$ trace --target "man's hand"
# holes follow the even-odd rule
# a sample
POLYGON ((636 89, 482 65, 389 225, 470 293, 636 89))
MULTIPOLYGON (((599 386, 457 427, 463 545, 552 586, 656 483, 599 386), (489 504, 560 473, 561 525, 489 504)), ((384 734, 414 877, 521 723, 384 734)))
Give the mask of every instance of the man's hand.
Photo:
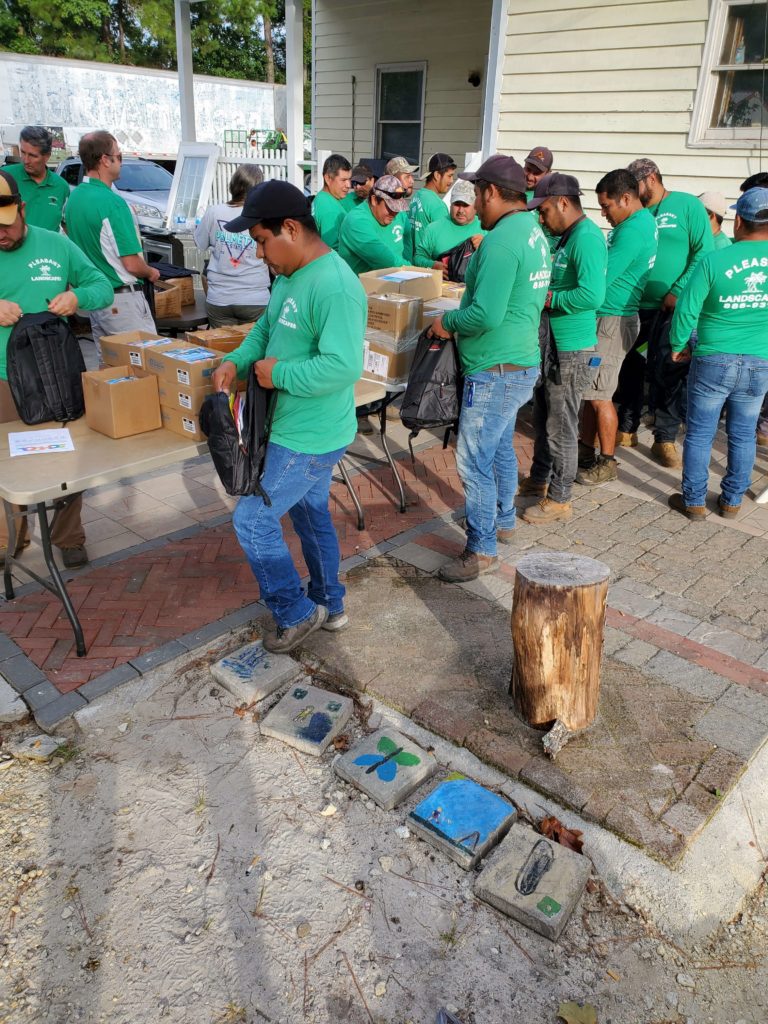
POLYGON ((448 331, 443 327, 442 316, 437 318, 437 319, 431 324, 429 337, 434 337, 445 340, 453 337, 452 333, 448 331))
POLYGON ((258 383, 263 387, 267 389, 274 389, 274 384, 272 378, 273 369, 278 360, 272 356, 264 359, 257 361, 255 365, 255 370, 258 383))
POLYGON ((153 283, 160 279, 160 271, 156 267, 150 266, 149 271, 146 276, 148 281, 151 283, 153 283))
POLYGON ((479 234, 471 236, 471 240, 473 247, 476 251, 478 247, 479 247, 483 240, 484 235, 479 234))
POLYGON ((0 326, 7 327, 13 326, 22 317, 22 309, 17 303, 6 300, 0 300, 0 326))
POLYGON ((224 361, 220 365, 214 372, 212 378, 212 385, 215 392, 222 392, 229 394, 235 385, 237 376, 237 370, 235 364, 230 361, 224 361))
POLYGON ((673 351, 670 354, 671 360, 676 363, 684 363, 691 360, 691 349, 687 344, 686 347, 679 352, 673 351))
POLYGON ((48 304, 48 311, 59 316, 69 316, 74 314, 77 310, 79 305, 77 297, 73 291, 65 291, 55 296, 48 304))
POLYGON ((442 276, 443 280, 448 280, 448 269, 447 264, 441 261, 435 261, 432 265, 432 269, 441 271, 442 276))
POLYGON ((670 292, 665 295, 661 305, 662 311, 667 312, 673 311, 677 302, 677 296, 670 292))

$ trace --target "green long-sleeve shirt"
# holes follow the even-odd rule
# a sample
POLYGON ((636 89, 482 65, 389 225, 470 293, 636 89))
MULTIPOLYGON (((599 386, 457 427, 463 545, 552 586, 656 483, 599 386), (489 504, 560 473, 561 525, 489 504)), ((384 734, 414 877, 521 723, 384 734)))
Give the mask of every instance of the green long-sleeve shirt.
POLYGON ((713 236, 707 212, 698 197, 682 192, 670 192, 657 204, 647 207, 648 211, 655 217, 659 234, 656 260, 645 286, 640 308, 659 308, 665 296, 670 292, 677 297, 681 294, 699 260, 714 248, 713 236))
POLYGON ((500 363, 534 366, 540 362, 538 330, 551 273, 551 261, 545 238, 533 216, 527 211, 506 215, 493 226, 468 264, 465 290, 459 309, 444 314, 442 321, 445 328, 456 334, 460 360, 465 374, 471 374, 500 363))
POLYGON ((477 217, 471 223, 464 225, 456 224, 449 216, 430 223, 415 235, 415 246, 414 265, 421 267, 430 267, 445 253, 474 235, 485 234, 477 217))
POLYGON ((448 207, 441 197, 431 189, 426 186, 414 191, 411 199, 408 214, 414 238, 414 245, 418 244, 418 239, 421 232, 434 222, 443 220, 449 217, 449 211, 448 207))
POLYGON ((316 195, 313 201, 311 211, 323 241, 331 248, 338 249, 339 229, 348 212, 348 208, 344 206, 343 201, 337 199, 324 189, 316 195))
MULTIPOLYGON (((23 314, 46 312, 49 301, 70 286, 78 300, 78 307, 85 310, 102 309, 113 300, 113 289, 104 274, 95 267, 74 242, 59 232, 28 225, 26 235, 20 247, 11 251, 0 252, 0 300, 18 303, 23 314)), ((6 380, 6 350, 12 327, 0 327, 0 379, 6 380)))
POLYGON ((565 244, 554 253, 551 286, 550 325, 557 349, 561 351, 575 351, 597 345, 597 311, 604 303, 606 292, 607 248, 603 233, 592 220, 585 217, 572 228, 565 244))
POLYGON ((695 357, 719 353, 756 356, 768 360, 768 241, 750 241, 746 240, 709 253, 697 265, 676 305, 670 331, 670 345, 674 352, 684 349, 695 327, 698 334, 695 357))
POLYGON ((607 258, 606 297, 598 315, 630 316, 637 313, 646 281, 656 258, 658 233, 654 217, 645 209, 639 209, 611 230, 607 238, 607 258))
POLYGON ((398 214, 390 225, 382 226, 375 218, 367 201, 349 212, 342 225, 339 240, 339 254, 356 274, 389 267, 400 266, 411 261, 405 252, 406 235, 410 233, 406 213, 398 214))
POLYGON ((239 347, 225 358, 236 365, 239 378, 244 378, 253 362, 269 356, 277 359, 272 375, 277 397, 269 440, 293 451, 309 454, 324 454, 342 448, 352 441, 356 432, 354 384, 362 374, 363 340, 367 317, 367 301, 362 285, 338 254, 331 252, 312 261, 289 277, 279 276, 274 282, 267 310, 239 347))
POLYGON ((732 244, 732 241, 722 230, 715 235, 713 235, 713 239, 714 247, 716 250, 728 247, 732 244))

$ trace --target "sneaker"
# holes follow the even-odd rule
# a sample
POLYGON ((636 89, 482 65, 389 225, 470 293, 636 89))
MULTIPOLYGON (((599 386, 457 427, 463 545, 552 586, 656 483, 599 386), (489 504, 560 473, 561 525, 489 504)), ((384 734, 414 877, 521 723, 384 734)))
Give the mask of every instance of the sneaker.
POLYGON ((74 547, 61 549, 62 556, 64 567, 69 569, 82 567, 87 564, 89 560, 86 549, 84 545, 80 545, 74 547))
POLYGON ((616 438, 616 442, 617 446, 626 447, 638 447, 638 437, 636 432, 627 432, 617 431, 616 438))
POLYGON ((718 512, 721 517, 729 519, 733 519, 736 518, 741 510, 741 504, 737 505, 730 505, 725 502, 722 495, 719 495, 717 502, 718 512))
POLYGON ((616 480, 618 475, 617 468, 617 463, 615 459, 600 456, 591 467, 579 471, 575 478, 576 483, 587 486, 596 486, 608 482, 616 480))
POLYGON ((682 468, 682 458, 674 442, 664 441, 655 441, 651 447, 651 457, 665 468, 682 468))
POLYGON ((484 574, 494 571, 498 566, 498 558, 494 556, 487 556, 465 549, 459 557, 442 566, 438 573, 439 578, 448 582, 467 582, 475 579, 484 574))
POLYGON ((674 493, 668 497, 668 506, 672 509, 682 514, 692 521, 700 521, 707 517, 709 513, 705 506, 690 506, 686 505, 682 493, 674 493))
POLYGON ((321 605, 317 605, 311 616, 294 626, 284 627, 277 625, 274 633, 269 632, 264 635, 262 642, 264 648, 273 653, 288 653, 312 633, 323 626, 328 617, 328 609, 321 605))
POLYGON ((520 479, 517 493, 521 496, 529 496, 546 497, 548 490, 548 483, 541 482, 532 480, 530 476, 520 479))
POLYGON ((348 626, 349 622, 348 615, 343 611, 338 613, 330 614, 322 625, 322 629, 332 632, 342 631, 348 626))
POLYGON ((597 453, 594 447, 579 440, 578 443, 578 465, 579 469, 587 469, 593 466, 597 459, 597 453))
POLYGON ((572 518, 571 502, 559 503, 547 498, 545 498, 524 512, 521 517, 524 521, 535 525, 558 521, 566 521, 572 518))

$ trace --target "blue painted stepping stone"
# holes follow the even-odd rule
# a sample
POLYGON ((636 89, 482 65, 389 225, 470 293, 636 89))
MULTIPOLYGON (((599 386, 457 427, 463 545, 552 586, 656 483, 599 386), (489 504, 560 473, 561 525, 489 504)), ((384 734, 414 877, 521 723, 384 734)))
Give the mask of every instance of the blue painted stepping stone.
POLYGON ((450 778, 440 784, 409 814, 409 821, 414 829, 423 838, 444 852, 464 869, 470 869, 504 836, 516 819, 516 810, 508 801, 466 777, 450 778))
POLYGON ((391 810, 404 800, 436 772, 438 765, 433 756, 395 730, 385 728, 366 737, 352 749, 335 762, 334 769, 337 775, 358 788, 372 799, 384 810, 391 810))
POLYGON ((262 700, 284 683, 296 677, 301 671, 301 665, 285 654, 273 654, 265 650, 260 641, 245 646, 228 654, 211 666, 211 672, 215 679, 240 701, 246 703, 262 700))
POLYGON ((267 715, 261 724, 261 734, 278 739, 293 747, 313 756, 319 756, 342 730, 352 714, 353 704, 351 699, 301 682, 292 685, 284 696, 267 715))

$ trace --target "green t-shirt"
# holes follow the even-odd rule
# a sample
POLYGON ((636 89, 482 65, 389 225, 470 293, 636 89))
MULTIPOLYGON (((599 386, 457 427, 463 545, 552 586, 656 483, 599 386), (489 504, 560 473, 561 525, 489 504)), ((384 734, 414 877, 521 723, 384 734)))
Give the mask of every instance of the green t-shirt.
POLYGON ((340 226, 348 212, 348 208, 344 206, 343 201, 337 199, 326 191, 321 191, 315 197, 312 204, 312 213, 323 241, 331 248, 338 249, 339 232, 340 226))
POLYGON ((269 440, 293 451, 309 454, 324 454, 344 447, 354 439, 356 428, 354 385, 362 374, 364 339, 367 316, 367 302, 363 286, 337 253, 330 252, 312 261, 289 277, 279 276, 274 282, 267 310, 237 349, 225 357, 237 367, 239 377, 244 378, 253 362, 266 357, 274 357, 279 361, 272 370, 277 397, 269 440))
POLYGON ((485 234, 477 217, 468 225, 457 225, 450 216, 432 222, 415 235, 415 245, 414 266, 430 267, 444 254, 467 239, 478 234, 485 234))
MULTIPOLYGON (((0 253, 0 299, 17 303, 24 314, 45 312, 49 301, 71 286, 78 300, 79 308, 87 310, 105 308, 113 299, 113 290, 106 278, 68 237, 58 231, 50 231, 29 225, 27 233, 21 246, 11 251, 0 253)), ((6 346, 13 327, 0 327, 0 379, 6 380, 6 346)))
POLYGON ((57 232, 61 224, 64 207, 70 195, 70 188, 64 178, 48 170, 42 182, 38 183, 28 175, 22 164, 4 165, 2 169, 17 181, 21 197, 26 205, 25 216, 26 224, 57 232))
POLYGON ((606 291, 607 247, 602 231, 587 216, 573 227, 564 245, 554 253, 551 287, 550 325, 557 349, 561 351, 574 351, 597 346, 597 310, 603 307, 606 291))
POLYGON ((143 251, 137 224, 130 208, 123 198, 103 182, 94 178, 87 178, 74 189, 67 204, 66 217, 67 233, 91 261, 107 278, 113 288, 136 283, 136 277, 126 270, 120 257, 139 254, 143 251))
POLYGON ((713 251, 699 261, 675 307, 670 334, 670 345, 675 352, 684 349, 694 329, 699 333, 694 356, 722 353, 755 356, 768 360, 768 241, 738 241, 725 248, 713 251))
POLYGON ((349 212, 365 201, 365 199, 361 199, 354 190, 350 189, 346 197, 340 201, 345 213, 349 212))
POLYGON ((597 315, 610 315, 626 316, 637 314, 645 284, 656 257, 658 234, 655 219, 645 208, 636 211, 610 231, 607 238, 607 259, 606 298, 597 315))
POLYGON ((732 244, 732 240, 721 230, 717 235, 713 235, 714 248, 717 250, 728 247, 732 244))
POLYGON ((713 250, 714 244, 710 222, 704 206, 697 197, 683 192, 670 192, 659 203, 646 208, 656 219, 659 235, 656 261, 646 283, 640 308, 659 308, 664 297, 670 292, 676 296, 680 295, 698 261, 704 254, 713 250))
POLYGON ((401 213, 387 226, 380 225, 371 211, 370 202, 358 206, 347 215, 342 224, 339 237, 339 254, 356 274, 384 268, 403 265, 409 262, 404 253, 404 247, 407 230, 407 214, 401 213))
POLYGON ((431 189, 424 187, 415 190, 411 198, 408 214, 414 238, 414 246, 418 241, 419 233, 433 222, 442 220, 449 217, 449 208, 440 196, 431 189))
POLYGON ((466 287, 459 309, 447 312, 442 319, 444 327, 456 334, 460 360, 465 374, 471 374, 503 362, 535 367, 540 361, 538 330, 551 273, 551 261, 546 241, 535 219, 530 213, 524 211, 504 216, 488 233, 467 266, 466 287))

